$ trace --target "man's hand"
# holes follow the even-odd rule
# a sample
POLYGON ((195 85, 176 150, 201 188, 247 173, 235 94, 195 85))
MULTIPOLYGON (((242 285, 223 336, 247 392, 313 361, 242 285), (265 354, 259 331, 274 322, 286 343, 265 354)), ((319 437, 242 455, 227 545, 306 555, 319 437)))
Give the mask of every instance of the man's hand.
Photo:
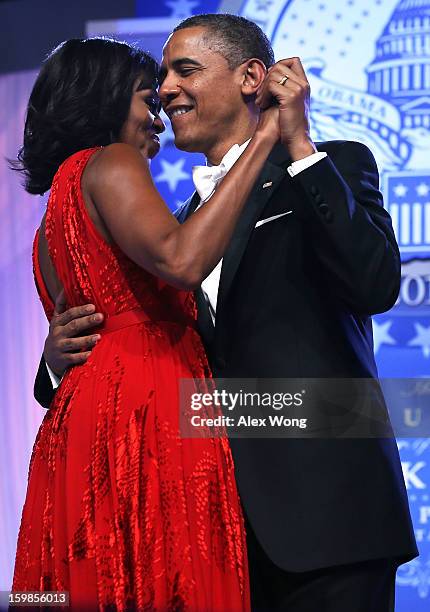
POLYGON ((289 152, 293 161, 298 161, 318 151, 310 138, 309 116, 310 98, 310 86, 299 57, 294 57, 280 60, 269 69, 265 79, 257 94, 256 102, 263 110, 272 105, 275 100, 279 107, 279 124, 281 141, 289 152))
POLYGON ((66 304, 63 289, 57 297, 53 316, 50 323, 49 334, 45 341, 44 354, 45 361, 57 376, 62 377, 67 368, 85 363, 90 355, 93 348, 101 336, 96 334, 87 336, 82 335, 85 331, 103 322, 103 315, 95 312, 95 306, 91 304, 72 308, 65 310, 66 304))

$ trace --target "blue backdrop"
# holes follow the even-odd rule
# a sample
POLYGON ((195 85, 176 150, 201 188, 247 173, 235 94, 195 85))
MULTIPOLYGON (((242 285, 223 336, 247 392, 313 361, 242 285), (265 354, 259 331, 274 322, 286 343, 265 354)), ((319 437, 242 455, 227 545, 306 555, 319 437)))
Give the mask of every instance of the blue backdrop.
MULTIPOLYGON (((306 69, 312 90, 312 126, 314 140, 347 139, 362 141, 371 148, 377 160, 386 206, 392 217, 402 256, 402 284, 398 302, 390 312, 374 318, 375 351, 381 377, 428 377, 430 373, 430 0, 244 0, 165 0, 155 3, 137 0, 137 19, 88 24, 87 34, 109 34, 141 44, 159 57, 164 40, 177 21, 192 14, 204 12, 231 12, 250 18, 261 26, 272 42, 277 59, 299 54, 306 69)), ((21 509, 24 498, 29 455, 43 412, 31 399, 32 382, 46 331, 46 325, 32 285, 30 255, 33 232, 40 222, 43 200, 23 194, 16 178, 2 168, 0 172, 0 208, 2 247, 0 257, 1 314, 0 332, 5 339, 0 372, 1 393, 0 431, 0 589, 9 589, 21 509)), ((397 611, 408 612, 413 608, 417 612, 430 610, 430 439, 409 437, 398 441, 420 553, 420 557, 399 569, 397 580, 397 611)), ((167 128, 162 137, 162 151, 152 162, 152 171, 160 191, 173 209, 192 193, 191 166, 203 161, 200 156, 185 154, 174 149, 172 132, 166 117, 167 128)), ((35 72, 0 77, 0 148, 5 155, 13 156, 19 144, 24 108, 35 72)), ((419 429, 422 413, 416 410, 409 418, 408 427, 419 429)))

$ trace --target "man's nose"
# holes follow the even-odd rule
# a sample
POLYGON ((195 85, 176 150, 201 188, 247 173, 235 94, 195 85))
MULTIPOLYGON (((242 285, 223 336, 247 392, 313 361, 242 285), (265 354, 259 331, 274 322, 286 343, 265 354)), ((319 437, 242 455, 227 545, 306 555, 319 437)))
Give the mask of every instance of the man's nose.
POLYGON ((179 93, 180 89, 176 79, 167 75, 160 86, 159 91, 159 96, 163 106, 168 103, 171 99, 175 98, 179 93))

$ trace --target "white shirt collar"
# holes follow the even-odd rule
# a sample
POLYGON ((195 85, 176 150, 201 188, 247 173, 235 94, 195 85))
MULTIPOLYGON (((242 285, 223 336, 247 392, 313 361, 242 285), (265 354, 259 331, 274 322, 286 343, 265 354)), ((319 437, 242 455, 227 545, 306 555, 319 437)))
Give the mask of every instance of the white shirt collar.
MULTIPOLYGON (((251 137, 241 145, 235 144, 229 149, 222 159, 219 165, 224 164, 228 172, 236 161, 237 161, 248 145, 251 139, 251 137)), ((207 166, 213 166, 213 164, 210 164, 207 160, 207 166)))

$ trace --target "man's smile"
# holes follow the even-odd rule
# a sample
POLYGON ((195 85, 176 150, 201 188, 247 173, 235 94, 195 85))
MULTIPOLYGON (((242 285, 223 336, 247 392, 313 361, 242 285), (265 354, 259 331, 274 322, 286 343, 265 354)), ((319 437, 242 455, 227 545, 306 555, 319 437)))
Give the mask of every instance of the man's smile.
POLYGON ((178 117, 186 114, 190 112, 194 107, 190 105, 182 105, 176 104, 178 105, 168 105, 170 106, 165 109, 166 114, 168 115, 171 120, 178 117))

